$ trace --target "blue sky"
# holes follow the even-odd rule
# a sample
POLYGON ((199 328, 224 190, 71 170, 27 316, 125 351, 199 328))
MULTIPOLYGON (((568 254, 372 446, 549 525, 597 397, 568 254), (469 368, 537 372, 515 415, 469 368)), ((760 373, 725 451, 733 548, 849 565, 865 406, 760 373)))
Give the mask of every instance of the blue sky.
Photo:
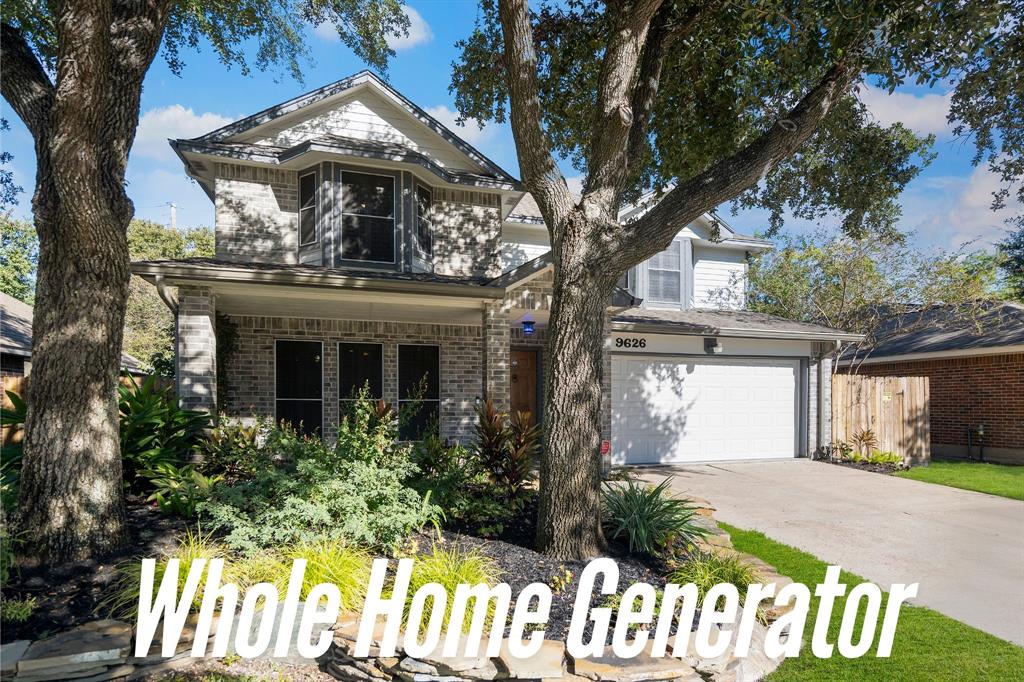
MULTIPOLYGON (((170 201, 178 205, 178 226, 213 225, 213 206, 204 193, 185 176, 182 166, 166 143, 167 138, 194 136, 365 68, 333 35, 333 30, 309 30, 309 44, 314 63, 307 66, 304 85, 280 73, 255 73, 248 77, 224 68, 208 49, 189 55, 181 77, 173 75, 158 57, 145 81, 139 130, 128 168, 129 194, 135 203, 138 217, 167 223, 170 201)), ((987 171, 970 166, 972 148, 968 143, 953 138, 945 119, 949 97, 941 90, 904 89, 891 95, 869 88, 861 96, 881 122, 900 120, 919 132, 937 134, 937 159, 904 191, 901 229, 912 234, 912 242, 923 249, 940 248, 954 250, 971 241, 971 248, 987 248, 1004 236, 1003 219, 1021 208, 1015 205, 997 214, 990 211, 991 193, 998 183, 987 171)), ((453 43, 469 34, 476 16, 476 3, 470 0, 410 1, 412 26, 409 37, 394 40, 397 55, 390 68, 390 83, 513 174, 519 175, 514 146, 508 126, 456 128, 452 95, 448 92, 450 64, 458 56, 453 43)), ((25 189, 14 214, 28 216, 35 169, 31 138, 15 114, 0 100, 12 130, 3 133, 2 147, 14 155, 15 181, 25 189)), ((732 218, 724 206, 721 214, 740 231, 752 233, 765 227, 765 215, 750 210, 732 218)), ((790 219, 785 230, 793 234, 814 230, 814 225, 790 219)), ((576 175, 571 167, 565 166, 567 178, 576 175)))

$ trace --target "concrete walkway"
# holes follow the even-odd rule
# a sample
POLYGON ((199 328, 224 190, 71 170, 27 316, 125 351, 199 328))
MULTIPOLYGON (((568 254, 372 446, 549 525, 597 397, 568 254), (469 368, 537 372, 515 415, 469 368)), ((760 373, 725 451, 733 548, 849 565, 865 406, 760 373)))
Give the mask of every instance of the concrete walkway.
POLYGON ((792 545, 887 588, 890 584, 920 582, 917 603, 1019 645, 1024 645, 1024 502, 801 459, 650 468, 641 471, 647 480, 658 483, 667 475, 674 476, 673 490, 708 500, 716 510, 715 517, 736 527, 759 530, 774 540, 792 545))

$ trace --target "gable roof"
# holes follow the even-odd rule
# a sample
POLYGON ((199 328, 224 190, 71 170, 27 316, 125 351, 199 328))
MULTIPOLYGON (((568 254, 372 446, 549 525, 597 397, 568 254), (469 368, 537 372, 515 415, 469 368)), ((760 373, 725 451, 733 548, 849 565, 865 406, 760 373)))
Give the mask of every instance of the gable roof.
POLYGON ((881 324, 875 335, 879 341, 870 352, 868 361, 878 361, 883 358, 896 359, 900 356, 927 353, 950 353, 991 349, 995 351, 1003 347, 1024 346, 1024 304, 1001 301, 985 302, 977 309, 960 306, 934 306, 924 309, 908 311, 891 316, 881 324))
MULTIPOLYGON (((0 352, 30 358, 32 351, 32 328, 34 311, 32 306, 0 291, 0 352)), ((142 365, 135 357, 123 352, 121 356, 122 367, 135 375, 143 372, 142 365)))
POLYGON ((617 330, 656 333, 660 332, 690 335, 811 340, 859 340, 863 336, 819 325, 787 319, 763 313, 742 310, 692 309, 681 310, 632 308, 614 316, 611 321, 612 328, 617 330))
POLYGON ((518 186, 518 180, 481 152, 454 133, 425 111, 389 85, 374 73, 366 70, 273 106, 229 124, 187 142, 219 143, 230 142, 232 138, 272 121, 288 115, 332 97, 338 96, 361 86, 370 86, 386 96, 392 103, 404 110, 495 177, 518 186))

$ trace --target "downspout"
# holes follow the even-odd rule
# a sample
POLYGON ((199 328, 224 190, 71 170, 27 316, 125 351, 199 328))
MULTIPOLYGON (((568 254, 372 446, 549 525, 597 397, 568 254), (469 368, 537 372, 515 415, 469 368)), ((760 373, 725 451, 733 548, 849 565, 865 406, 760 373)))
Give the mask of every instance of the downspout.
POLYGON ((177 395, 178 387, 177 382, 180 375, 178 345, 179 341, 178 322, 178 302, 174 296, 169 290, 161 273, 154 276, 152 281, 156 288, 159 297, 170 311, 174 318, 173 342, 175 365, 174 369, 175 393, 177 395))

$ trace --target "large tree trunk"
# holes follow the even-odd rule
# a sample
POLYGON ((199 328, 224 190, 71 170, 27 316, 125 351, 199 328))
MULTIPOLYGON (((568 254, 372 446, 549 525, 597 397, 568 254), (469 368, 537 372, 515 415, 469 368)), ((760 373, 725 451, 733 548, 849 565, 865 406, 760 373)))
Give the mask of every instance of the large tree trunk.
POLYGON ((540 470, 540 501, 536 542, 538 550, 563 559, 585 559, 600 555, 605 545, 601 527, 601 463, 599 450, 602 407, 603 353, 605 340, 605 314, 615 279, 595 268, 585 237, 588 231, 581 228, 586 220, 574 210, 568 222, 579 221, 575 229, 568 229, 558 245, 560 266, 556 268, 547 351, 550 362, 545 382, 544 425, 545 451, 540 470))
MULTIPOLYGON (((41 172, 35 200, 36 226, 41 236, 35 313, 33 327, 33 358, 20 489, 20 519, 26 540, 27 558, 49 563, 91 558, 124 545, 126 537, 116 391, 129 275, 125 220, 85 185, 74 180, 61 191, 41 172), (82 193, 73 201, 60 200, 69 190, 82 193)), ((98 173, 76 173, 81 181, 98 173)))

